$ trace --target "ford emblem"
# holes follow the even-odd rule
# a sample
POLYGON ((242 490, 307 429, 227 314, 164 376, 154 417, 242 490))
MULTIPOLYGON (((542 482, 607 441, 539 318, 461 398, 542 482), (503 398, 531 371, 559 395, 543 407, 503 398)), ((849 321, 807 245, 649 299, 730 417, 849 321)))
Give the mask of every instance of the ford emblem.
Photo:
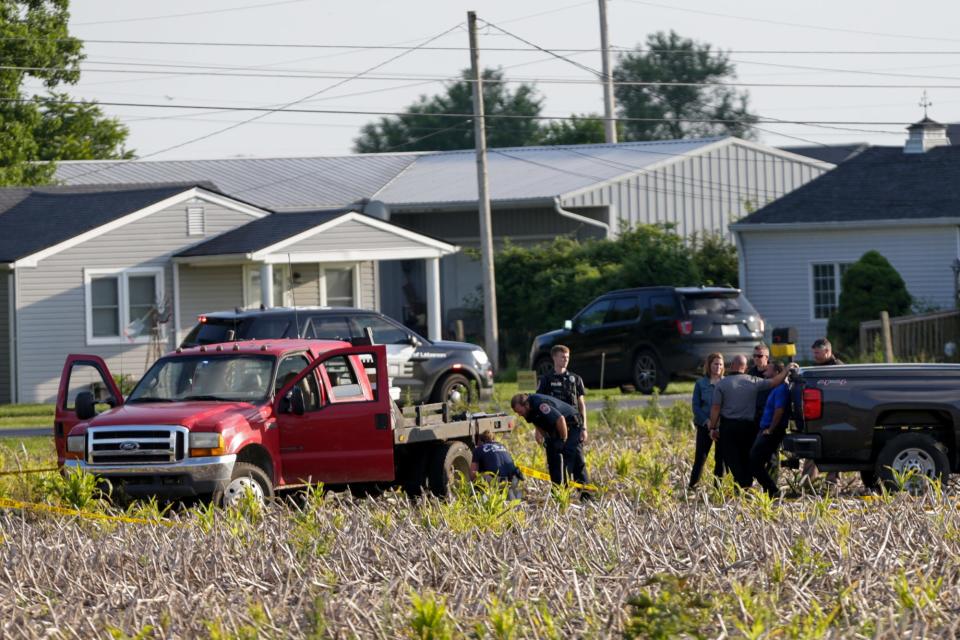
POLYGON ((132 441, 127 441, 120 444, 119 449, 123 451, 133 451, 139 449, 139 443, 132 441))

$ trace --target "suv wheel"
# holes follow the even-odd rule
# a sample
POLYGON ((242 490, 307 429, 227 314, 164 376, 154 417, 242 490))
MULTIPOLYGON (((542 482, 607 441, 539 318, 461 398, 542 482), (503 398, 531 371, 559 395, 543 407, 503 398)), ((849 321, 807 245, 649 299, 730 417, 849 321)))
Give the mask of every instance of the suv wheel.
POLYGON ((916 433, 906 433, 891 439, 882 449, 877 459, 877 474, 887 487, 893 490, 905 490, 915 495, 924 493, 928 488, 928 481, 940 480, 942 486, 946 487, 949 462, 944 445, 927 435, 916 433))
POLYGON ((635 356, 632 374, 634 386, 641 393, 648 395, 653 393, 654 388, 658 388, 662 393, 667 387, 667 377, 657 357, 652 351, 642 350, 635 356))
POLYGON ((459 394, 461 402, 472 403, 476 400, 473 385, 467 377, 461 374, 449 374, 444 378, 434 394, 434 402, 446 402, 450 401, 455 393, 459 394))
POLYGON ((554 367, 552 359, 548 357, 542 357, 537 360, 534 366, 534 370, 538 380, 545 376, 551 375, 554 371, 554 367))

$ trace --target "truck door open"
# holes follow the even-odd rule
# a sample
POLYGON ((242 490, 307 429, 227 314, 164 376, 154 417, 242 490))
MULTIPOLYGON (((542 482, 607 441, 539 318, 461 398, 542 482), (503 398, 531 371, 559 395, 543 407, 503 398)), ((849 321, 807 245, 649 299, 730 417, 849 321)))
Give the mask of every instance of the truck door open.
POLYGON ((55 412, 54 435, 58 464, 63 465, 67 433, 81 420, 76 414, 76 396, 82 392, 92 392, 95 402, 116 406, 123 404, 123 397, 106 364, 103 359, 94 355, 72 354, 67 357, 61 376, 55 412))
POLYGON ((282 388, 275 398, 277 421, 279 427, 282 476, 285 483, 320 482, 335 484, 358 482, 390 481, 394 480, 393 435, 390 420, 391 408, 386 369, 386 353, 382 345, 338 349, 325 353, 282 388), (298 403, 304 412, 299 414, 298 403))

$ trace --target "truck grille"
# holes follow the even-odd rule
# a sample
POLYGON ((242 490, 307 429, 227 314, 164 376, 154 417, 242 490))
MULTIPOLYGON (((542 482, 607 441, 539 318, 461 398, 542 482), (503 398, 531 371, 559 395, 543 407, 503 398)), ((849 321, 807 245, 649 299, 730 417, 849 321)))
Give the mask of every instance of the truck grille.
POLYGON ((151 464, 181 461, 185 456, 187 436, 187 429, 180 426, 133 426, 125 425, 112 427, 92 427, 87 429, 87 461, 91 464, 151 464))

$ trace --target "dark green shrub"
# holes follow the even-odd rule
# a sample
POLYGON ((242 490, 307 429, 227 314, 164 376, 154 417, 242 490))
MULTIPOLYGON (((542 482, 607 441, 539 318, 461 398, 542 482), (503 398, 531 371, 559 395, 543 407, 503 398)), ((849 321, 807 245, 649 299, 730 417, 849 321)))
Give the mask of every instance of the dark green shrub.
POLYGON ((848 267, 842 278, 838 309, 829 321, 827 331, 836 351, 856 351, 859 338, 860 322, 879 318, 880 312, 886 309, 891 317, 910 314, 912 299, 900 274, 879 252, 872 250, 866 253, 856 262, 848 267))

